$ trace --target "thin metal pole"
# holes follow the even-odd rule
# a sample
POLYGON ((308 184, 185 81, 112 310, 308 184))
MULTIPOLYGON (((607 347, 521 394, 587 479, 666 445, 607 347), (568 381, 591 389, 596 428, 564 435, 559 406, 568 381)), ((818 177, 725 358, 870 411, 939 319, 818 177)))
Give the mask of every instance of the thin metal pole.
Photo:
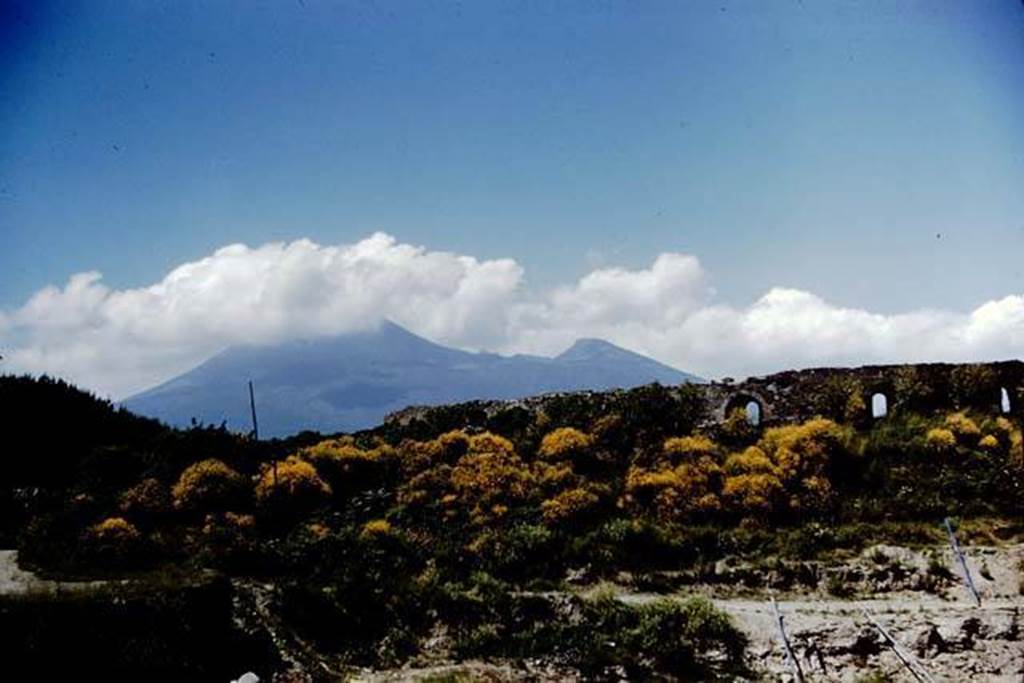
POLYGON ((965 556, 959 545, 953 530, 950 520, 947 516, 944 521, 954 555, 958 560, 962 570, 962 574, 966 585, 974 599, 978 607, 981 607, 982 601, 973 581, 973 579, 967 564, 965 556))
POLYGON ((919 662, 912 657, 909 653, 902 648, 899 644, 879 622, 870 614, 866 608, 862 608, 862 611, 865 616, 881 634, 893 651, 903 664, 916 680, 928 683, 935 683, 935 681, 919 662))
MULTIPOLYGON (((259 441, 257 416, 255 403, 253 382, 249 379, 248 384, 252 421, 253 427, 252 432, 252 436, 255 441, 259 441)), ((277 464, 276 460, 272 462, 272 468, 273 486, 276 488, 278 481, 277 464)))
POLYGON ((249 380, 248 385, 252 422, 253 426, 252 433, 254 440, 259 441, 257 417, 255 403, 253 382, 249 380))
POLYGON ((793 652, 784 628, 783 617, 773 596, 770 599, 780 636, 788 662, 798 683, 804 683, 804 678, 803 673, 798 661, 793 652))

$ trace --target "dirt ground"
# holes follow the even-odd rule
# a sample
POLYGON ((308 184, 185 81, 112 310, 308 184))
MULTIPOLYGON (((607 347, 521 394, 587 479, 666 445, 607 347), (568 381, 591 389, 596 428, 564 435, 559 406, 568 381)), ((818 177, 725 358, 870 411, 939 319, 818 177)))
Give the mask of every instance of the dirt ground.
MULTIPOLYGON (((1024 651, 1020 636, 1022 567, 1024 547, 1017 545, 999 548, 973 548, 968 551, 968 565, 983 603, 978 607, 962 581, 959 567, 951 552, 935 549, 929 554, 952 574, 936 592, 902 589, 882 591, 845 600, 818 594, 807 599, 781 598, 778 605, 789 638, 807 680, 854 681, 872 674, 884 674, 895 680, 914 680, 866 614, 882 625, 917 665, 921 680, 968 681, 1024 681, 1024 651)), ((752 666, 767 677, 791 677, 791 669, 784 654, 774 613, 767 599, 733 599, 715 601, 731 614, 750 639, 752 666)), ((855 563, 878 564, 880 554, 888 557, 919 574, 928 571, 930 560, 924 553, 901 548, 882 546, 867 550, 855 563)))
MULTIPOLYGON (((990 681, 1024 681, 1024 648, 1021 641, 1023 544, 998 546, 968 548, 968 565, 983 603, 978 607, 962 581, 960 569, 948 547, 919 550, 877 545, 839 563, 796 568, 793 575, 842 576, 842 581, 819 580, 811 584, 789 581, 781 570, 738 568, 746 585, 722 583, 688 585, 667 593, 640 592, 624 582, 611 585, 620 600, 636 605, 662 598, 681 599, 701 593, 730 614, 749 639, 749 663, 755 679, 788 681, 794 678, 783 648, 771 601, 774 596, 805 681, 858 681, 875 676, 881 680, 990 681), (871 620, 882 625, 917 667, 917 678, 908 671, 871 620), (837 585, 851 592, 843 597, 835 596, 837 585)), ((540 662, 527 662, 439 664, 398 670, 356 673, 350 680, 379 681, 552 681, 572 678, 563 671, 553 671, 540 662)), ((81 590, 91 584, 47 582, 19 568, 15 551, 0 551, 0 595, 81 590)), ((596 587, 584 586, 577 589, 583 594, 596 587)), ((736 566, 721 571, 737 572, 736 566)))
MULTIPOLYGON (((620 600, 636 605, 662 598, 681 599, 697 594, 708 596, 718 607, 728 612, 749 639, 749 663, 755 680, 796 680, 783 648, 770 598, 775 597, 788 636, 805 681, 861 681, 866 680, 919 681, 1024 681, 1024 657, 1020 629, 1022 607, 1021 570, 1024 565, 1024 545, 1009 545, 1000 547, 973 547, 968 550, 968 565, 983 603, 978 607, 962 581, 960 569, 948 547, 914 550, 891 546, 876 546, 833 566, 817 566, 818 575, 838 573, 848 579, 855 594, 841 598, 829 593, 836 586, 823 581, 814 587, 784 582, 786 587, 724 585, 692 585, 668 594, 635 591, 625 583, 613 585, 620 600), (878 622, 898 644, 917 669, 916 675, 907 670, 871 620, 878 622)), ((365 672, 354 679, 362 681, 528 681, 567 680, 566 672, 546 672, 538 662, 492 663, 470 662, 459 665, 441 665, 381 672, 365 672)), ((772 570, 765 570, 764 583, 773 583, 772 570)))

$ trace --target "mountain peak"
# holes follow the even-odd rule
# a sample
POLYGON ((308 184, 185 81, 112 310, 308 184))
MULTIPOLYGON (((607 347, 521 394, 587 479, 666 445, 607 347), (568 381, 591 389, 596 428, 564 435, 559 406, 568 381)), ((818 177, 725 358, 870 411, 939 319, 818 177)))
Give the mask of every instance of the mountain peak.
POLYGON ((556 357, 557 360, 592 360, 597 358, 619 356, 634 356, 639 355, 601 339, 593 338, 579 338, 570 347, 556 357))
POLYGON ((379 424, 385 415, 410 405, 435 405, 477 399, 508 399, 555 391, 624 388, 655 382, 667 384, 702 380, 600 339, 580 339, 556 358, 473 353, 436 344, 388 320, 378 326, 339 336, 261 346, 234 346, 190 371, 125 401, 128 409, 178 425, 188 425, 192 418, 212 425, 226 422, 231 429, 247 429, 251 418, 246 380, 254 381, 261 433, 279 437, 309 428, 329 433, 361 429, 379 424))

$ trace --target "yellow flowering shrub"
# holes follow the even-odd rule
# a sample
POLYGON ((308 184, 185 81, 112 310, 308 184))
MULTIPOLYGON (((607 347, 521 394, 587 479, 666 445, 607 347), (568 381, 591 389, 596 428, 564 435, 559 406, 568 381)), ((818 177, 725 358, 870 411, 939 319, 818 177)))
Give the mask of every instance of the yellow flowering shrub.
POLYGON ((833 500, 834 490, 829 475, 835 459, 850 456, 853 430, 824 418, 816 418, 803 423, 774 427, 766 430, 756 444, 724 457, 719 445, 705 436, 676 437, 665 440, 660 456, 650 465, 634 463, 626 474, 622 504, 628 508, 654 515, 662 521, 693 521, 702 517, 719 513, 746 516, 787 511, 825 511, 833 500))
POLYGON ((124 544, 137 541, 141 536, 135 526, 122 517, 109 517, 90 528, 90 534, 97 540, 110 543, 119 544, 124 544))
POLYGON ((119 499, 119 510, 123 513, 135 518, 151 518, 170 511, 171 505, 171 497, 167 487, 155 478, 147 478, 123 492, 119 499))
POLYGON ((582 478, 575 473, 571 464, 563 463, 551 463, 538 461, 533 464, 532 471, 537 484, 540 489, 546 492, 558 491, 582 481, 582 478))
POLYGON ((510 506, 519 504, 527 498, 536 483, 531 471, 513 451, 497 449, 489 452, 471 452, 462 458, 451 468, 448 486, 450 493, 456 497, 456 507, 469 515, 471 521, 477 524, 483 524, 502 518, 510 506))
POLYGON ((1002 416, 999 416, 994 420, 993 425, 995 432, 1003 436, 1008 440, 1009 437, 1015 429, 1013 423, 1008 419, 1002 416))
POLYGON ((828 419, 816 418, 800 424, 781 426, 767 430, 758 445, 779 469, 782 480, 794 480, 809 476, 817 476, 822 474, 832 458, 844 451, 849 437, 849 430, 828 419))
POLYGON ((731 510, 748 515, 772 512, 778 505, 780 500, 784 495, 784 487, 779 478, 773 474, 767 473, 750 473, 727 477, 724 483, 722 494, 731 510))
POLYGON ((255 517, 250 514, 245 514, 229 511, 224 514, 225 521, 233 527, 239 530, 252 531, 255 527, 255 517))
POLYGON ((469 438, 468 452, 476 454, 483 453, 498 453, 515 454, 515 448, 512 442, 507 438, 488 432, 482 432, 469 438))
POLYGON ((363 489, 378 484, 388 465, 395 457, 395 449, 386 445, 380 445, 371 449, 358 448, 349 437, 335 440, 327 440, 299 451, 298 457, 311 463, 320 477, 328 483, 332 490, 339 492, 363 489))
POLYGON ((392 526, 387 520, 381 519, 376 519, 366 522, 363 526, 361 534, 363 538, 376 538, 389 535, 392 531, 392 526))
POLYGON ((1016 430, 1011 434, 1009 452, 1011 458, 1014 463, 1019 466, 1024 466, 1024 436, 1020 430, 1016 430))
POLYGON ((433 442, 422 442, 409 438, 401 440, 396 449, 398 460, 402 471, 405 478, 410 478, 436 464, 438 459, 430 446, 433 442))
POLYGON ((405 442, 400 448, 403 459, 419 459, 419 465, 408 469, 407 478, 397 491, 397 499, 400 504, 416 509, 419 515, 433 510, 449 518, 461 518, 480 525, 502 519, 510 508, 522 505, 535 490, 536 480, 532 468, 520 458, 509 440, 487 432, 467 438, 457 431, 427 442, 405 442), (430 459, 444 449, 461 450, 465 445, 467 450, 450 465, 444 458, 430 459))
POLYGON ((950 429, 940 428, 931 428, 926 434, 925 441, 928 448, 937 452, 948 452, 955 448, 957 442, 956 437, 950 429))
POLYGON ((945 419, 946 426, 954 435, 958 442, 969 444, 976 442, 981 437, 981 431, 977 424, 963 412, 958 412, 950 415, 945 419))
POLYGON ((989 434, 981 438, 978 444, 979 448, 988 452, 996 452, 1001 449, 1001 445, 999 439, 993 435, 989 434))
POLYGON ((812 476, 803 478, 799 483, 799 490, 789 498, 789 508, 794 511, 821 512, 827 510, 834 493, 832 485, 829 479, 823 476, 812 476))
POLYGON ((142 536, 134 525, 123 517, 108 517, 88 529, 86 536, 87 545, 86 550, 101 562, 113 564, 122 564, 137 557, 141 549, 142 536))
POLYGON ((627 472, 623 498, 623 502, 627 507, 650 514, 665 522, 680 521, 718 511, 721 507, 718 494, 721 490, 722 469, 711 456, 701 456, 697 460, 680 464, 674 467, 665 463, 649 468, 634 466, 627 472))
POLYGON ((231 508, 242 498, 245 491, 245 481, 241 475, 222 461, 215 459, 208 459, 193 464, 185 469, 172 489, 172 496, 175 508, 186 510, 223 510, 231 508))
POLYGON ((470 439, 462 430, 452 430, 441 435, 431 442, 436 459, 439 459, 445 462, 453 463, 468 452, 470 447, 470 439))
POLYGON ((206 515, 202 529, 203 534, 207 536, 215 536, 219 538, 230 537, 236 541, 238 537, 247 535, 255 530, 255 518, 251 515, 228 511, 222 514, 211 513, 206 515))
POLYGON ((347 448, 359 450, 356 446, 355 440, 350 436, 344 436, 332 439, 326 439, 311 446, 305 448, 300 451, 301 455, 311 461, 315 461, 319 458, 332 456, 338 451, 347 448))
POLYGON ((784 487, 779 475, 779 470, 764 451, 756 446, 752 446, 739 453, 731 454, 726 460, 723 468, 726 474, 722 494, 728 508, 732 512, 744 515, 748 515, 772 511, 782 498, 784 487))
POLYGON ((747 443, 755 439, 759 428, 751 423, 745 407, 739 406, 731 409, 721 425, 721 438, 727 444, 737 446, 747 443))
POLYGON ((419 441, 408 439, 403 440, 398 447, 397 452, 402 470, 408 478, 432 467, 442 464, 452 464, 469 451, 470 438, 462 430, 452 430, 441 435, 434 439, 426 441, 419 441))
POLYGON ((551 524, 559 524, 577 519, 597 506, 600 500, 599 496, 585 488, 571 488, 563 491, 542 503, 541 508, 545 521, 551 524))
POLYGON ((364 450, 351 443, 340 440, 327 440, 301 450, 298 455, 307 460, 315 466, 319 466, 322 463, 332 463, 337 462, 352 463, 373 462, 380 456, 377 452, 364 450))
MULTIPOLYGON (((399 488, 397 494, 397 499, 400 504, 420 509, 429 506, 436 501, 444 502, 449 495, 452 502, 458 497, 448 493, 452 467, 453 466, 441 463, 422 470, 407 479, 399 488)), ((447 505, 451 505, 451 501, 447 505)))
POLYGON ((263 507, 294 513, 308 511, 323 503, 331 494, 331 487, 320 478, 315 468, 308 462, 296 456, 290 456, 283 461, 276 462, 276 468, 272 465, 264 467, 255 490, 257 503, 263 507))
POLYGON ((543 458, 550 460, 569 460, 576 459, 581 455, 593 448, 594 440, 591 436, 577 429, 570 427, 563 427, 546 434, 541 442, 538 453, 543 458))
POLYGON ((664 442, 662 451, 668 462, 675 464, 690 461, 696 461, 705 457, 716 458, 719 453, 719 448, 712 440, 704 436, 671 437, 664 442))
POLYGON ((742 452, 729 455, 724 464, 723 469, 727 475, 762 473, 775 473, 775 466, 762 449, 756 446, 750 446, 742 452))
POLYGON ((724 467, 727 475, 723 487, 723 494, 729 509, 748 514, 779 512, 784 507, 792 511, 820 511, 827 508, 834 493, 828 474, 832 459, 848 453, 851 430, 825 418, 816 418, 802 423, 771 428, 767 430, 756 446, 727 458, 724 467))
POLYGON ((1024 465, 1024 436, 1021 431, 1010 419, 1000 416, 995 419, 992 426, 994 435, 998 440, 1009 456, 1012 462, 1018 465, 1024 465))

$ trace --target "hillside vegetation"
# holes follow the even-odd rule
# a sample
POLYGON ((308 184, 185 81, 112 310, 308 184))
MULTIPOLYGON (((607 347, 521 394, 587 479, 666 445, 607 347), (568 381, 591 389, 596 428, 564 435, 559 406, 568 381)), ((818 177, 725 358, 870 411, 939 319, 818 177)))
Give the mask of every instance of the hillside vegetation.
POLYGON ((729 556, 807 558, 887 540, 914 544, 940 541, 941 518, 1009 520, 999 533, 1019 532, 1024 459, 1020 422, 996 413, 895 411, 882 420, 865 419, 855 405, 847 414, 760 429, 739 412, 709 429, 692 389, 652 386, 619 393, 613 400, 568 394, 478 429, 460 429, 459 406, 437 412, 438 424, 395 425, 330 439, 307 433, 287 441, 258 442, 212 427, 174 430, 118 410, 58 381, 0 377, 0 405, 8 453, 2 496, 8 542, 17 539, 22 563, 54 576, 119 577, 203 568, 273 586, 272 606, 281 620, 331 666, 398 664, 423 652, 442 631, 450 659, 539 657, 591 677, 704 676, 742 669, 743 639, 724 616, 703 600, 629 607, 605 595, 558 602, 541 597, 573 576, 594 584, 625 570, 634 573, 699 566, 729 556))

